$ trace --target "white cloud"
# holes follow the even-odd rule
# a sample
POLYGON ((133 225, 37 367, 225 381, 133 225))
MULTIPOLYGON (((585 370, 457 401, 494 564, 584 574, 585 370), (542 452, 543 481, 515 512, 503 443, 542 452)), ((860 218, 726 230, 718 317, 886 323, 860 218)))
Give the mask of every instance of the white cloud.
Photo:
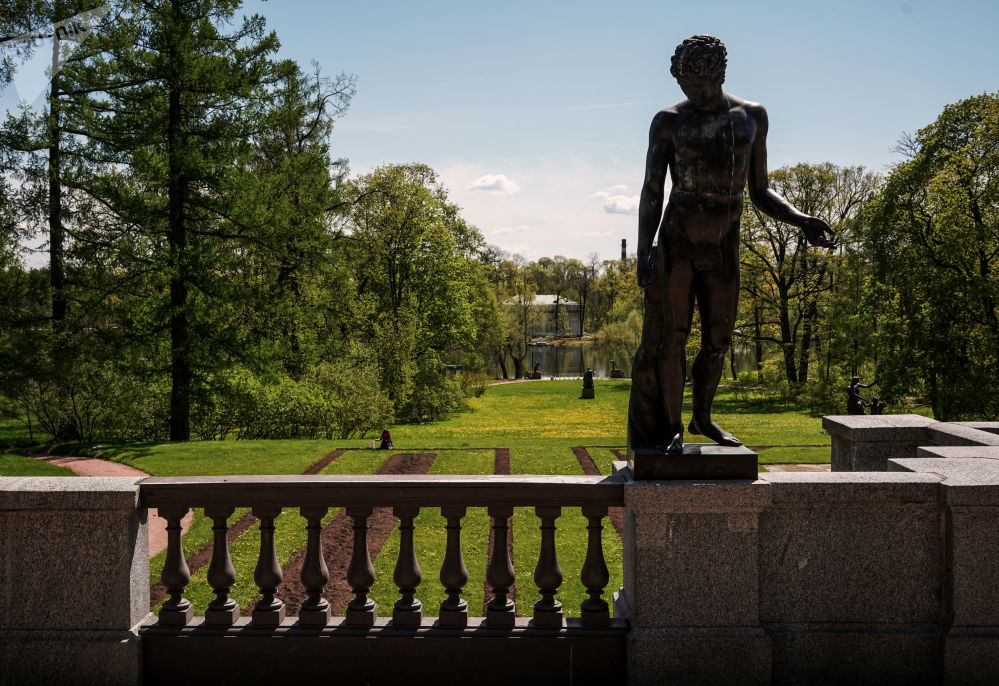
POLYGON ((507 177, 503 174, 488 174, 479 177, 470 183, 465 190, 472 190, 487 191, 494 195, 510 195, 518 192, 522 189, 517 183, 507 177))
POLYGON ((604 212, 610 214, 616 214, 637 215, 639 206, 639 196, 611 195, 603 200, 602 205, 604 212))
POLYGON ((513 227, 503 227, 490 232, 490 235, 504 235, 509 234, 526 232, 531 230, 531 227, 526 225, 520 225, 513 227))
POLYGON ((631 196, 625 195, 619 192, 627 190, 627 186, 623 184, 617 184, 606 189, 598 191, 592 194, 590 198, 601 199, 604 212, 610 214, 616 214, 637 215, 639 202, 639 196, 631 196))
POLYGON ((449 199, 462 207, 462 215, 485 234, 488 242, 512 254, 517 252, 530 261, 545 256, 561 255, 583 259, 595 252, 607 259, 616 259, 620 253, 620 239, 625 238, 632 242, 637 230, 634 216, 604 213, 601 209, 601 202, 590 197, 595 189, 605 189, 609 195, 623 194, 622 179, 642 179, 644 156, 636 153, 633 164, 626 164, 616 157, 582 156, 573 151, 564 151, 557 155, 541 154, 526 160, 495 158, 472 163, 456 163, 438 166, 441 180, 449 189, 449 199), (523 189, 517 194, 498 198, 468 187, 470 180, 492 173, 501 168, 508 178, 516 179, 523 189), (525 231, 517 231, 517 227, 530 227, 525 231))

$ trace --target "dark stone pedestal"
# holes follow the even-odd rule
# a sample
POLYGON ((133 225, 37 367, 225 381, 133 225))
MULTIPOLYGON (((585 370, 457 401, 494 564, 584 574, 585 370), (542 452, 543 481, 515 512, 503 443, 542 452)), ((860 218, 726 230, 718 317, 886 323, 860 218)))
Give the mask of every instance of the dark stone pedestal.
POLYGON ((541 372, 528 372, 527 375, 527 379, 532 380, 539 380, 543 377, 542 376, 541 372))
POLYGON ((595 388, 583 388, 581 398, 584 399, 591 399, 595 398, 595 388))
POLYGON ((613 370, 610 374, 610 378, 615 379, 620 379, 625 378, 624 372, 621 370, 613 370))
POLYGON ((683 455, 667 455, 664 451, 656 449, 628 449, 628 464, 635 480, 748 479, 755 481, 758 477, 758 454, 746 447, 727 447, 714 444, 699 444, 690 443, 683 445, 683 455))

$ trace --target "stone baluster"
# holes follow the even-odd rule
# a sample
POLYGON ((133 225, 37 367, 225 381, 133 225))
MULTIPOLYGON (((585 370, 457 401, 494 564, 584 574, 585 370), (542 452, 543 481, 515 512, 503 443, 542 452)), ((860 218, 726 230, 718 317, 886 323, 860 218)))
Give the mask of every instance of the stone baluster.
POLYGON ((324 627, 329 623, 331 612, 329 603, 322 595, 323 590, 329 579, 329 572, 324 558, 321 541, 322 520, 328 511, 327 507, 312 506, 300 508, 300 515, 307 520, 307 541, 306 554, 300 574, 300 578, 308 596, 302 603, 299 610, 299 625, 310 627, 324 627))
POLYGON ((276 553, 274 543, 274 519, 282 512, 280 507, 254 507, 253 514, 259 519, 260 541, 260 551, 253 578, 262 596, 256 603, 252 613, 252 623, 259 627, 276 627, 285 619, 286 611, 284 602, 274 596, 282 580, 282 571, 276 553))
POLYGON ((419 506, 395 506, 392 513, 399 519, 400 539, 399 555, 395 569, 393 579, 399 590, 401 597, 394 603, 392 626, 400 628, 415 628, 420 626, 422 621, 422 602, 415 598, 416 589, 422 579, 422 572, 418 562, 414 546, 414 519, 419 513, 419 506))
POLYGON ((207 579, 216 597, 209 604, 205 613, 205 625, 217 627, 228 627, 233 625, 240 615, 240 609, 235 600, 229 597, 229 592, 236 579, 235 572, 228 549, 227 533, 228 527, 227 521, 235 509, 229 506, 205 507, 205 513, 213 522, 213 552, 207 575, 207 579))
POLYGON ((488 565, 486 577, 492 589, 494 596, 487 605, 486 614, 486 626, 493 628, 506 628, 515 626, 516 612, 515 602, 507 596, 515 580, 515 572, 509 555, 508 544, 509 520, 513 513, 513 506, 492 506, 487 509, 492 525, 493 555, 488 565))
POLYGON ((606 505, 590 505, 582 507, 582 513, 588 520, 588 536, 587 551, 580 577, 589 597, 582 602, 580 619, 583 627, 609 627, 610 619, 608 603, 600 597, 609 580, 609 573, 604 559, 602 547, 602 519, 607 515, 608 509, 606 505))
POLYGON ((375 579, 375 575, 368 548, 367 535, 368 528, 367 521, 372 513, 371 506, 347 506, 346 515, 352 518, 354 535, 352 555, 347 572, 347 580, 355 596, 347 605, 344 625, 359 627, 372 627, 377 616, 377 605, 367 596, 375 579))
POLYGON ((542 596, 534 605, 534 627, 539 628, 560 629, 563 624, 562 604, 554 597, 563 580, 563 574, 558 561, 555 543, 555 521, 561 514, 561 507, 535 507, 536 514, 541 520, 541 545, 539 558, 534 574, 534 580, 542 596))
POLYGON ((468 580, 468 571, 463 558, 461 543, 461 521, 466 513, 466 506, 442 506, 441 514, 447 520, 446 531, 446 550, 440 573, 440 580, 448 596, 440 603, 439 616, 439 627, 463 628, 467 626, 468 610, 467 602, 459 596, 468 580))
POLYGON ((168 540, 166 557, 161 574, 161 580, 170 597, 162 604, 158 617, 159 623, 166 626, 183 626, 191 622, 193 615, 193 608, 189 600, 183 598, 183 593, 190 579, 190 572, 184 556, 181 535, 181 521, 190 509, 186 507, 161 507, 158 511, 159 516, 167 520, 167 532, 168 540))

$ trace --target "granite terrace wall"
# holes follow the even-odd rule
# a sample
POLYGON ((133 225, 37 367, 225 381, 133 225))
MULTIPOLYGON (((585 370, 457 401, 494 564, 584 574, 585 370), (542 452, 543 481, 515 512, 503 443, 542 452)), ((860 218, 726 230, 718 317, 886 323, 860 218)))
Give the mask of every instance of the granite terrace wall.
POLYGON ((100 477, 0 477, 0 684, 137 684, 141 676, 141 646, 136 630, 149 611, 148 535, 145 509, 138 508, 140 479, 100 477))
MULTIPOLYGON (((616 598, 616 612, 632 621, 627 649, 630 684, 995 684, 999 678, 999 590, 994 582, 999 562, 999 459, 981 459, 957 472, 957 463, 939 464, 926 457, 894 460, 892 472, 842 473, 766 473, 755 482, 631 481, 625 485, 624 586, 616 598)), ((620 462, 619 473, 629 476, 620 462)))
POLYGON ((940 422, 918 415, 845 415, 823 417, 823 428, 831 435, 831 471, 888 471, 888 460, 916 458, 921 446, 999 446, 999 422, 940 422))
MULTIPOLYGON (((628 619, 627 679, 630 684, 983 684, 999 680, 999 461, 999 445, 918 446, 913 457, 891 458, 886 472, 770 473, 755 481, 627 481, 628 470, 619 462, 616 469, 624 478, 624 584, 615 601, 616 615, 628 619)), ((140 683, 140 625, 148 615, 148 561, 145 510, 139 506, 137 479, 83 478, 0 478, 0 683, 140 683)), ((971 427, 936 426, 926 429, 939 440, 968 441, 994 433, 971 427)))

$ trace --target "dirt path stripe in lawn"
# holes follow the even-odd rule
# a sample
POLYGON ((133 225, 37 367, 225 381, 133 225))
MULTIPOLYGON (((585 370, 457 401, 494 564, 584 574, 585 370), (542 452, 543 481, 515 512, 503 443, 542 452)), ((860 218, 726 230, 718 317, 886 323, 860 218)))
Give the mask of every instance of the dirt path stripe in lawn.
MULTIPOLYGON (((510 475, 510 451, 506 448, 495 448, 494 453, 494 475, 510 475)), ((513 517, 508 520, 507 540, 508 556, 512 565, 514 560, 513 541, 513 517)), ((487 580, 484 580, 484 594, 482 612, 482 616, 486 616, 486 609, 489 602, 492 598, 492 588, 487 580)), ((488 537, 487 566, 494 556, 494 546, 490 520, 490 529, 488 537)), ((508 597, 512 600, 516 601, 516 584, 512 584, 509 590, 508 597)))
MULTIPOLYGON (((578 461, 585 475, 601 475, 588 451, 585 447, 573 447, 572 450, 578 461)), ((610 520, 620 538, 623 534, 623 519, 621 507, 610 507, 608 513, 610 520)))
MULTIPOLYGON (((345 577, 353 545, 353 521, 347 516, 343 508, 323 527, 321 538, 322 547, 330 578, 324 590, 323 597, 329 601, 335 615, 341 615, 353 594, 345 577)), ((286 603, 288 615, 297 615, 300 604, 308 596, 300 577, 306 551, 304 547, 295 553, 283 569, 283 582, 276 595, 286 603)), ((383 464, 376 474, 382 475, 423 474, 428 472, 436 457, 435 453, 395 454, 383 464)), ((369 553, 372 560, 376 559, 383 545, 395 527, 396 521, 391 507, 376 507, 368 520, 368 539, 369 553)))
MULTIPOLYGON (((204 546, 187 558, 188 568, 192 576, 202 567, 210 563, 213 550, 213 541, 208 541, 204 546)), ((231 546, 239 536, 246 532, 258 520, 250 513, 246 513, 229 528, 226 536, 228 544, 231 546)), ((308 467, 302 474, 307 475, 318 474, 322 469, 345 453, 346 449, 336 449, 308 467)), ((150 607, 155 607, 166 595, 166 589, 161 582, 150 587, 150 607)))
POLYGON ((311 465, 301 473, 304 475, 317 475, 327 466, 348 451, 345 449, 337 449, 332 451, 318 461, 311 465))

